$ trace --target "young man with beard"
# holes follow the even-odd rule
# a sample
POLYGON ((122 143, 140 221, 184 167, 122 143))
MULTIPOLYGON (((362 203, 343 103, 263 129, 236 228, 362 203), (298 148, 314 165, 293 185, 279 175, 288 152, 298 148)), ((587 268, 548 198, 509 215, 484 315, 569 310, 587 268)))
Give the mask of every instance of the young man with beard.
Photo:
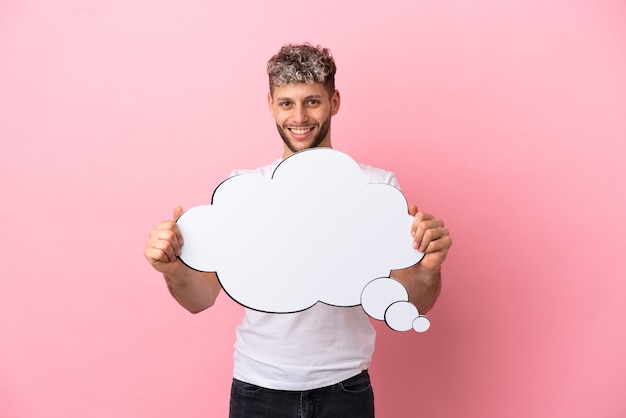
MULTIPOLYGON (((374 416, 374 396, 367 371, 374 349, 375 332, 361 307, 336 307, 319 303, 306 310, 290 314, 263 313, 246 308, 242 322, 237 328, 234 358, 234 376, 231 391, 230 418, 269 417, 344 417, 365 418, 374 416)), ((340 109, 340 95, 334 86, 335 63, 328 49, 303 44, 285 46, 268 61, 269 84, 268 105, 284 144, 283 159, 298 151, 318 147, 331 147, 331 119, 340 109)), ((176 207, 173 220, 162 222, 150 232, 144 254, 153 267, 163 275, 170 291, 179 303, 191 312, 197 313, 213 305, 221 287, 215 273, 198 272, 185 266, 177 257, 180 253, 182 238, 175 222, 183 209, 176 207)), ((425 254, 421 262, 412 267, 392 272, 391 276, 401 281, 409 292, 410 300, 423 314, 433 306, 441 287, 440 270, 452 242, 448 231, 441 220, 420 211, 413 205, 408 209, 414 220, 410 233, 414 236, 414 247, 425 254)), ((361 165, 365 179, 370 183, 385 183, 398 186, 394 173, 361 165)), ((270 177, 281 159, 270 165, 251 171, 270 177)))

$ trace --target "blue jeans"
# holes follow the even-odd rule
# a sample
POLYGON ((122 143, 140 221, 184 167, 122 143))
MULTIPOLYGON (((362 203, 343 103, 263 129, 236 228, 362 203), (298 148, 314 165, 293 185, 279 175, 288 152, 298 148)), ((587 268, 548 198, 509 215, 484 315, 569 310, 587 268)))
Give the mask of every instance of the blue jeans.
POLYGON ((374 397, 369 375, 366 370, 359 374, 342 382, 330 386, 304 391, 288 391, 268 389, 233 379, 231 390, 230 409, 229 418, 374 418, 374 397))

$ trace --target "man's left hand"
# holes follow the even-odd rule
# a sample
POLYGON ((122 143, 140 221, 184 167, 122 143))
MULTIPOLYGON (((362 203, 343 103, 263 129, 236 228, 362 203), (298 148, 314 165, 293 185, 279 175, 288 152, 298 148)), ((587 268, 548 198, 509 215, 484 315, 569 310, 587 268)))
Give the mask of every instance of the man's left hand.
POLYGON ((452 244, 452 240, 448 230, 444 225, 443 221, 429 214, 419 211, 416 205, 409 206, 409 214, 414 217, 411 229, 411 234, 414 238, 413 247, 419 251, 425 254, 420 263, 421 267, 431 271, 438 271, 447 256, 448 251, 452 244))

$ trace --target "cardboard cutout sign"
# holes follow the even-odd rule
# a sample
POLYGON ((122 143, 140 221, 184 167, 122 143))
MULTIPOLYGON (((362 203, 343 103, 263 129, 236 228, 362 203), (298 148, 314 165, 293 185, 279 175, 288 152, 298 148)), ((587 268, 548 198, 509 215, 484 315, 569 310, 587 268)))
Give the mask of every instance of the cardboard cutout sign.
POLYGON ((389 277, 390 271, 409 267, 420 261, 424 254, 413 249, 410 229, 413 218, 407 213, 407 201, 397 188, 384 184, 367 184, 359 165, 346 154, 325 147, 299 152, 283 160, 270 178, 253 173, 230 177, 219 185, 213 194, 212 205, 194 207, 186 212, 177 220, 184 242, 180 259, 188 266, 199 271, 216 272, 223 289, 235 301, 251 309, 272 313, 291 313, 307 309, 319 302, 341 307, 362 305, 365 312, 372 317, 386 322, 392 329, 426 331, 430 322, 408 300, 408 293, 401 283, 389 277))

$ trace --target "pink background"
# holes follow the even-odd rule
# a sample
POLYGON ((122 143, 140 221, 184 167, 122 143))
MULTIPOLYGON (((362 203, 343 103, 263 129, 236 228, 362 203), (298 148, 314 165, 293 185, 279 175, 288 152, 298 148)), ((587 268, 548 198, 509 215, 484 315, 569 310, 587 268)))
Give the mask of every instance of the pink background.
POLYGON ((456 240, 445 269, 444 293, 430 316, 432 327, 426 334, 394 333, 378 322, 379 339, 372 369, 380 417, 621 417, 626 415, 626 268, 624 262, 626 151, 626 6, 621 0, 399 1, 238 2, 117 0, 5 0, 0 3, 0 110, 2 218, 0 313, 0 416, 13 418, 58 417, 224 417, 227 411, 234 329, 242 309, 222 294, 213 309, 193 317, 172 301, 161 279, 142 258, 148 228, 169 216, 175 203, 187 207, 207 203, 214 188, 234 168, 252 168, 275 160, 282 148, 266 106, 265 61, 285 42, 309 41, 331 47, 339 66, 337 81, 344 103, 333 123, 334 145, 357 160, 396 171, 408 199, 445 220, 456 240))

